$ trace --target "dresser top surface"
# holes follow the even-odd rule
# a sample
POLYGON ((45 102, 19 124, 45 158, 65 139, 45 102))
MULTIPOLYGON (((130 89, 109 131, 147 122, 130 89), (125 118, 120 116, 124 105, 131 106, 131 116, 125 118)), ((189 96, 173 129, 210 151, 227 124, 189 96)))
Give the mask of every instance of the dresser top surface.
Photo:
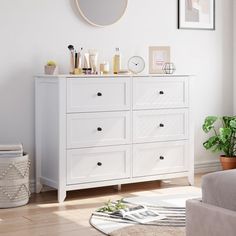
POLYGON ((116 78, 133 77, 137 78, 148 77, 150 78, 155 77, 189 77, 193 75, 179 74, 120 74, 116 75, 112 74, 102 75, 79 75, 65 74, 51 75, 40 74, 35 76, 35 77, 42 78, 116 78))

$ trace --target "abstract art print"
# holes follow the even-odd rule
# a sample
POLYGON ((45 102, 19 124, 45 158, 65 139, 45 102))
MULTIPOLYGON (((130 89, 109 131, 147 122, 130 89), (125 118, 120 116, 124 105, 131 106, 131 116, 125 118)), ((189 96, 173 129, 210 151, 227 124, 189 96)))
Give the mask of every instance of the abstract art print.
POLYGON ((181 29, 199 29, 214 30, 215 28, 215 0, 178 0, 178 28, 181 29))

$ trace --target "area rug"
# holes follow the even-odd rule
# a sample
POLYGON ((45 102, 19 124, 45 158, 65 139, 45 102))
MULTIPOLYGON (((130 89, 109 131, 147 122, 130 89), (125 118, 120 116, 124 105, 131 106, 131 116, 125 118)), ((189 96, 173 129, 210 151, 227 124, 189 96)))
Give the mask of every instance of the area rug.
POLYGON ((127 220, 119 219, 112 219, 108 217, 101 216, 95 212, 92 215, 90 219, 90 224, 95 228, 106 235, 115 236, 181 236, 185 236, 185 206, 186 200, 190 199, 201 198, 201 192, 200 188, 193 187, 187 186, 189 187, 181 187, 165 189, 162 189, 151 191, 140 192, 133 194, 134 196, 128 198, 124 198, 124 201, 134 204, 144 205, 151 209, 155 209, 159 212, 164 214, 168 217, 163 222, 157 221, 148 223, 144 225, 131 222, 127 220), (176 216, 180 217, 176 222, 176 216))

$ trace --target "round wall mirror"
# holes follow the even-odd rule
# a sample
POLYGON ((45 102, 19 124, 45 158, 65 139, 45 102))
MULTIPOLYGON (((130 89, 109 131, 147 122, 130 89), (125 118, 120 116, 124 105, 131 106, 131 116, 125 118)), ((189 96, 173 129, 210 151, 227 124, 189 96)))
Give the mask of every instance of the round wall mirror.
POLYGON ((127 7, 128 1, 129 0, 75 0, 80 13, 85 20, 91 24, 97 26, 105 26, 113 24, 117 22, 124 14, 127 7))

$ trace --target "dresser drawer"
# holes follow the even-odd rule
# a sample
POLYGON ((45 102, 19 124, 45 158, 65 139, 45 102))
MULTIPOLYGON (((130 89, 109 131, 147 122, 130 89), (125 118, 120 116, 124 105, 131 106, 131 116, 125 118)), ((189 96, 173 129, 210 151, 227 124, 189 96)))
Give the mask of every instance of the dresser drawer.
POLYGON ((130 79, 120 78, 115 79, 107 78, 94 78, 85 79, 81 78, 77 79, 71 78, 67 80, 67 113, 74 112, 101 111, 127 110, 131 109, 130 108, 130 79))
POLYGON ((179 141, 177 142, 166 142, 160 143, 142 144, 138 144, 134 145, 133 154, 133 177, 138 177, 155 175, 162 174, 175 173, 185 171, 187 171, 187 164, 188 166, 187 157, 187 142, 183 141, 179 141))
POLYGON ((67 148, 75 148, 86 147, 99 146, 121 144, 126 144, 130 142, 130 112, 104 112, 100 113, 91 113, 67 114, 67 148))
POLYGON ((179 108, 188 106, 188 80, 181 78, 134 78, 133 99, 133 109, 145 109, 166 108, 179 108))
POLYGON ((112 180, 126 178, 130 178, 130 146, 124 146, 104 147, 96 148, 76 149, 67 151, 67 184, 76 184, 92 182, 101 181, 112 180))
POLYGON ((133 138, 134 142, 147 142, 162 141, 166 141, 182 139, 186 139, 188 134, 188 111, 185 109, 168 109, 166 110, 152 110, 138 111, 134 111, 133 116, 133 138))

